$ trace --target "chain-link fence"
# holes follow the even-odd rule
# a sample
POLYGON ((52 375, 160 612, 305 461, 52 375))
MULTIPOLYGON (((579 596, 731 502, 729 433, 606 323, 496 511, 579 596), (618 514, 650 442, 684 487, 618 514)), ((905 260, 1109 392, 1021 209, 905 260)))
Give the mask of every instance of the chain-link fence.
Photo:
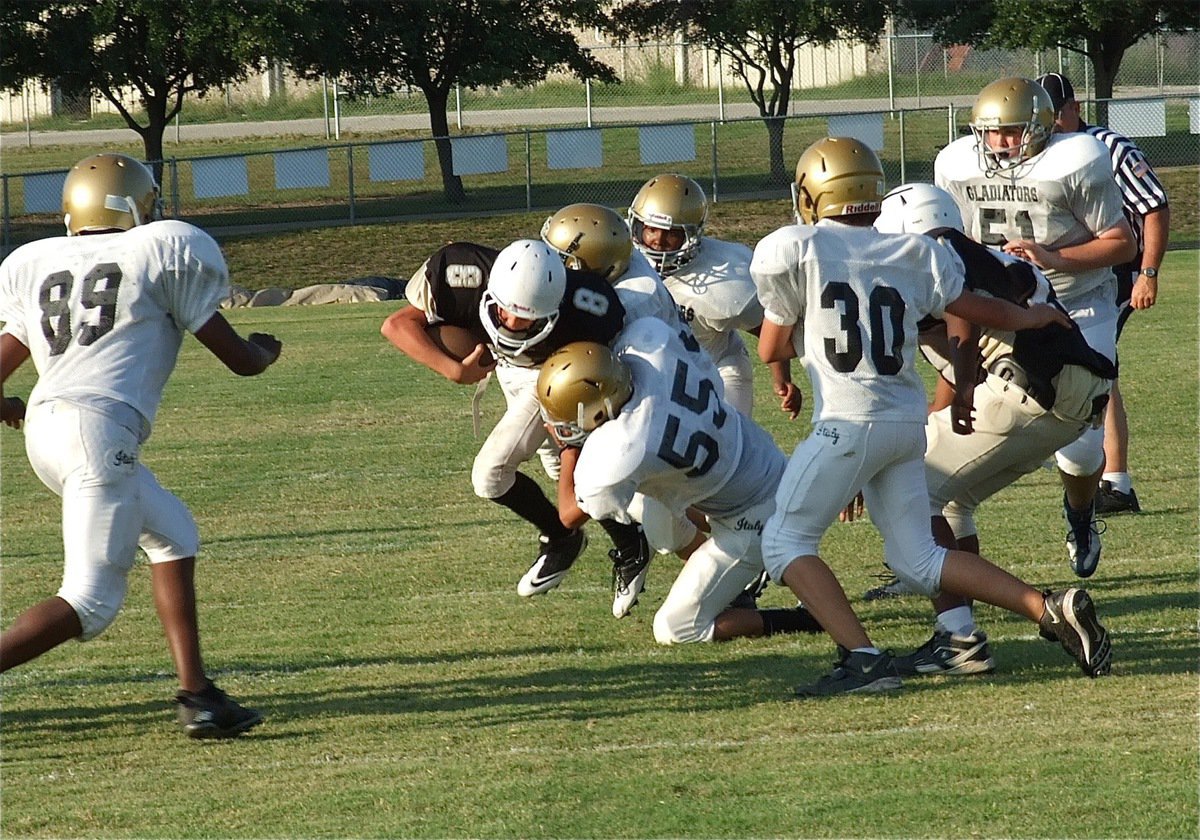
MULTIPOLYGON (((490 211, 552 209, 581 200, 624 208, 643 182, 657 173, 674 170, 694 178, 709 191, 711 200, 759 197, 786 198, 795 159, 811 142, 828 135, 858 137, 880 151, 890 183, 930 180, 937 150, 965 131, 970 109, 951 104, 891 111, 843 111, 778 118, 765 125, 763 119, 685 121, 469 134, 450 138, 356 142, 268 152, 173 158, 159 164, 166 212, 219 232, 427 217, 437 214, 472 215, 490 211), (447 176, 440 167, 439 145, 452 163, 447 176)), ((1195 166, 1200 160, 1200 99, 1181 97, 1110 101, 1109 116, 1125 122, 1120 128, 1138 139, 1157 166, 1195 166)), ((4 248, 61 231, 59 212, 64 170, 3 176, 4 248)))
MULTIPOLYGON (((642 44, 611 44, 593 35, 581 35, 581 41, 618 74, 619 84, 590 84, 561 73, 536 86, 455 90, 449 106, 451 126, 460 130, 471 126, 508 127, 525 124, 524 111, 540 109, 539 124, 583 124, 625 122, 643 118, 622 113, 629 108, 655 109, 685 105, 705 109, 704 116, 722 120, 758 114, 745 85, 715 51, 681 41, 642 44)), ((928 33, 899 33, 884 37, 876 47, 841 41, 827 47, 807 46, 798 51, 789 114, 811 113, 811 102, 863 102, 862 109, 909 107, 943 104, 950 98, 961 104, 989 82, 1004 75, 1036 76, 1051 69, 1071 77, 1082 100, 1095 96, 1090 62, 1067 50, 1004 51, 938 44, 928 33)), ((350 98, 336 80, 301 82, 276 65, 248 82, 200 100, 187 100, 180 123, 246 119, 318 119, 327 138, 339 140, 345 123, 359 117, 428 115, 426 102, 419 90, 404 88, 385 96, 350 98)), ((1200 35, 1199 31, 1180 34, 1159 33, 1136 44, 1125 53, 1114 93, 1116 97, 1193 93, 1200 89, 1200 35)), ((104 100, 31 84, 18 94, 0 97, 0 118, 7 132, 33 131, 46 124, 82 128, 95 121, 113 118, 115 108, 104 100)), ((139 106, 131 95, 130 108, 139 106)))

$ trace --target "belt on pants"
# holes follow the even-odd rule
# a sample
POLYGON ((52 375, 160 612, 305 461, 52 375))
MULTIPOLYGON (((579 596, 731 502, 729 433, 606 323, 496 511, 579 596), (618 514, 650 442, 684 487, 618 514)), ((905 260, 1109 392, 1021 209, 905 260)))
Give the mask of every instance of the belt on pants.
POLYGON ((1047 411, 1051 410, 1056 400, 1056 392, 1052 384, 1035 380, 1011 355, 1005 355, 996 360, 987 369, 989 373, 1010 384, 1022 391, 1047 411))

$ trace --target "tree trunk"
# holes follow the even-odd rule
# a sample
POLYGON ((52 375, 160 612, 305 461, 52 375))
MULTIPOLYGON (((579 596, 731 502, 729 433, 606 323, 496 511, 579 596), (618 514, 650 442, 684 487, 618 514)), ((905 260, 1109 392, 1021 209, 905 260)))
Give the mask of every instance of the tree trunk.
POLYGON ((784 158, 783 142, 785 123, 784 117, 764 117, 763 120, 766 126, 768 134, 770 170, 770 185, 781 185, 790 183, 791 177, 788 166, 784 158))
POLYGON ((437 153, 443 184, 445 198, 449 203, 457 205, 465 203, 465 194, 460 176, 453 173, 452 147, 449 137, 447 114, 448 90, 442 90, 430 87, 422 89, 429 108, 431 128, 437 153))
POLYGON ((1095 120, 1097 125, 1108 126, 1108 101, 1112 98, 1115 79, 1124 54, 1124 49, 1118 45, 1109 41, 1113 39, 1103 39, 1096 49, 1091 51, 1094 79, 1095 97, 1097 101, 1095 120))

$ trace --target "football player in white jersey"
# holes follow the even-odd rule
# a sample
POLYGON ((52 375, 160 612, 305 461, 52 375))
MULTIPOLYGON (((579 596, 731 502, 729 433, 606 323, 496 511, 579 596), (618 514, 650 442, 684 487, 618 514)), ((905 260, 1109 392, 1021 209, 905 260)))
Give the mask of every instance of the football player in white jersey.
MULTIPOLYGON (((1030 261, 1044 271, 1059 299, 1083 332, 1092 348, 1115 362, 1118 315, 1116 278, 1112 268, 1136 256, 1136 239, 1123 213, 1122 195, 1112 175, 1106 147, 1090 134, 1052 134, 1055 112, 1051 98, 1041 86, 1026 78, 1002 78, 985 87, 976 98, 970 123, 973 134, 950 143, 936 156, 935 183, 953 195, 962 212, 965 232, 971 239, 1030 261)), ((1102 423, 1059 451, 1056 458, 1064 486, 1064 515, 1068 523, 1067 546, 1072 568, 1083 578, 1093 573, 1100 559, 1101 541, 1094 517, 1095 497, 1104 462, 1102 423)))
MULTIPOLYGON (((504 392, 506 410, 481 447, 472 467, 472 485, 477 496, 501 504, 539 529, 539 554, 517 584, 518 595, 529 598, 558 587, 586 546, 584 530, 564 528, 554 505, 533 479, 519 469, 537 453, 551 478, 559 476, 557 448, 548 442, 534 390, 540 366, 553 351, 576 339, 610 343, 626 323, 625 311, 613 287, 597 274, 566 268, 557 253, 539 240, 517 240, 499 251, 475 243, 455 242, 442 247, 412 276, 405 294, 410 303, 387 318, 380 330, 399 350, 454 382, 469 384, 484 380, 492 366, 478 364, 486 344, 496 359, 494 370, 504 392), (426 330, 435 324, 463 328, 478 342, 473 352, 459 362, 434 343, 426 330)), ((650 552, 639 527, 604 519, 599 522, 615 545, 609 554, 616 570, 636 566, 645 569, 650 552)))
POLYGON ((571 343, 548 358, 539 375, 537 393, 550 432, 563 447, 558 510, 565 526, 578 527, 590 517, 628 519, 636 496, 643 495, 643 524, 649 535, 669 527, 691 507, 708 516, 710 535, 699 534, 681 554, 687 560, 653 622, 655 639, 662 644, 715 641, 788 632, 821 632, 805 608, 761 610, 730 607, 732 600, 762 573, 760 529, 772 510, 774 489, 787 461, 768 433, 722 399, 718 372, 689 331, 670 327, 655 317, 636 320, 622 332, 612 348, 589 342, 571 343))
MULTIPOLYGON (((949 330, 946 321, 930 320, 920 331, 921 351, 940 373, 937 391, 926 425, 925 469, 935 539, 944 547, 979 552, 974 512, 984 500, 1033 470, 1096 421, 1117 368, 1111 361, 1090 347, 1078 327, 1066 331, 1056 326, 1018 332, 978 329, 964 340, 980 353, 956 355, 969 357, 966 371, 956 371, 950 363, 949 335, 967 335, 962 329, 949 330)), ((885 233, 925 234, 953 248, 964 264, 967 289, 1020 304, 1056 299, 1045 276, 1028 262, 984 247, 962 234, 961 214, 949 193, 930 184, 910 184, 892 190, 884 199, 874 228, 885 233)), ((895 660, 901 675, 982 673, 994 669, 986 634, 977 629, 969 601, 942 593, 933 600, 938 618, 933 636, 917 650, 895 660)))
MULTIPOLYGON (((749 354, 738 330, 757 334, 764 314, 748 269, 753 252, 746 246, 705 236, 709 205, 702 187, 694 180, 678 174, 660 174, 643 184, 629 207, 628 221, 635 247, 645 254, 659 274, 678 306, 681 318, 690 326, 698 341, 716 364, 725 387, 725 400, 749 417, 753 408, 753 371, 749 354)), ((798 390, 791 382, 789 364, 776 362, 772 367, 773 388, 793 417, 799 413, 798 390)))
POLYGON ((922 593, 947 592, 1001 606, 1034 621, 1057 638, 1090 677, 1109 672, 1111 646, 1086 590, 1070 589, 1045 595, 974 553, 940 548, 931 535, 924 470, 926 401, 923 383, 915 368, 919 320, 948 312, 972 322, 1005 330, 1071 323, 1060 308, 1044 304, 1026 308, 964 291, 963 265, 952 251, 924 236, 882 234, 871 228, 885 190, 882 164, 869 146, 850 138, 826 138, 811 145, 798 160, 793 191, 797 224, 779 229, 757 243, 751 269, 766 315, 758 346, 764 362, 799 357, 808 371, 813 389, 813 432, 796 449, 781 480, 774 512, 763 529, 763 560, 770 577, 788 586, 838 644, 840 658, 832 673, 795 691, 800 697, 891 690, 902 684, 892 656, 874 647, 834 574, 817 553, 822 535, 860 489, 870 517, 883 536, 885 559, 902 580, 922 593))
POLYGON ((116 154, 98 154, 82 160, 70 170, 63 186, 63 210, 68 236, 35 241, 15 250, 0 266, 0 384, 30 356, 39 374, 26 408, 19 398, 3 399, 3 422, 18 428, 24 420, 26 449, 32 468, 44 484, 63 499, 64 574, 57 594, 25 610, 0 637, 0 671, 20 665, 70 639, 91 640, 113 623, 127 593, 127 577, 140 546, 150 560, 154 600, 181 686, 176 698, 180 726, 193 738, 233 738, 261 722, 262 715, 233 701, 206 676, 201 657, 193 570, 200 538, 185 503, 160 485, 140 457, 186 330, 191 333, 233 372, 245 376, 260 374, 277 359, 282 345, 273 336, 256 333, 243 340, 216 309, 228 292, 228 271, 219 247, 207 234, 186 222, 158 219, 158 191, 151 171, 136 159, 116 154))

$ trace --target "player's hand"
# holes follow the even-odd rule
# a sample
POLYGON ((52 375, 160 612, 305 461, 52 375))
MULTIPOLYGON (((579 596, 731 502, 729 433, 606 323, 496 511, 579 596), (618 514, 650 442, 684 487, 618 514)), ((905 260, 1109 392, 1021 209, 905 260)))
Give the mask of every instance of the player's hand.
POLYGON ((1133 309, 1139 310, 1148 309, 1155 305, 1158 291, 1158 279, 1139 274, 1135 281, 1131 294, 1130 304, 1133 309))
POLYGON ((1032 240, 1020 239, 1007 241, 1001 249, 1011 255, 1032 263, 1042 269, 1056 269, 1061 267, 1058 263, 1055 252, 1048 249, 1032 240))
POLYGON ((281 352, 282 347, 282 343, 272 335, 263 333, 252 333, 247 336, 247 341, 266 351, 269 357, 268 365, 273 364, 278 358, 281 352))
POLYGON ((803 396, 799 388, 792 382, 774 384, 775 394, 780 397, 780 407, 782 411, 788 414, 790 420, 796 419, 799 415, 803 405, 803 396))
POLYGON ((956 388, 955 394, 950 406, 950 414, 952 430, 955 434, 964 435, 969 435, 973 433, 973 396, 974 386, 972 385, 961 394, 956 388))
POLYGON ((852 522, 862 517, 865 509, 865 503, 863 495, 860 490, 839 514, 839 522, 852 522))
POLYGON ((12 428, 16 429, 20 429, 23 423, 25 417, 26 405, 22 399, 18 397, 5 397, 0 404, 0 421, 12 428))
POLYGON ((1052 325, 1056 325, 1068 329, 1072 328, 1073 322, 1068 314, 1059 307, 1052 304, 1035 304, 1027 308, 1029 321, 1026 329, 1035 329, 1052 325))
POLYGON ((455 380, 458 384, 474 384, 486 378, 495 367, 496 363, 485 344, 477 344, 472 352, 464 358, 460 364, 461 372, 455 380))

